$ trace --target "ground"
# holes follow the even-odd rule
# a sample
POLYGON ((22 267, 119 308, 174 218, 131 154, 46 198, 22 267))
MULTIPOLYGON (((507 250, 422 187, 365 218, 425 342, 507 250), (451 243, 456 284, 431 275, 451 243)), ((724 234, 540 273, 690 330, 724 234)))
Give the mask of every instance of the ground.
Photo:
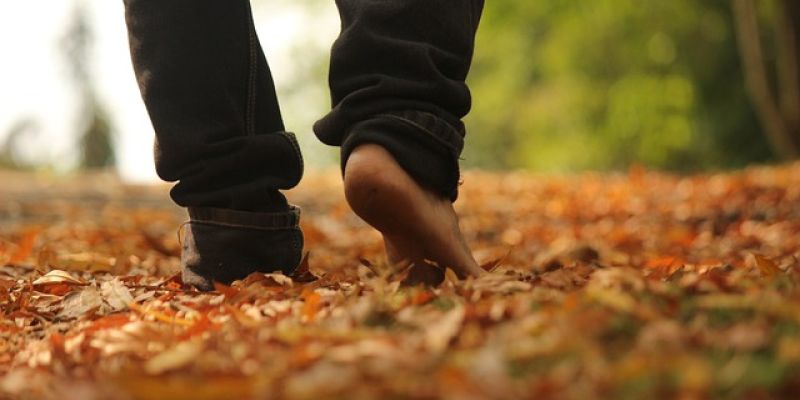
POLYGON ((677 176, 634 169, 625 174, 544 175, 466 172, 458 205, 462 226, 479 262, 491 274, 463 281, 431 264, 392 270, 383 260, 381 238, 355 217, 344 202, 338 172, 311 173, 288 197, 302 207, 308 257, 296 276, 257 274, 208 294, 183 287, 178 275, 179 227, 185 216, 168 202, 167 187, 128 187, 106 174, 61 178, 15 173, 0 174, 0 397, 102 399, 392 398, 499 399, 530 398, 790 398, 800 385, 800 164, 708 175, 677 176))

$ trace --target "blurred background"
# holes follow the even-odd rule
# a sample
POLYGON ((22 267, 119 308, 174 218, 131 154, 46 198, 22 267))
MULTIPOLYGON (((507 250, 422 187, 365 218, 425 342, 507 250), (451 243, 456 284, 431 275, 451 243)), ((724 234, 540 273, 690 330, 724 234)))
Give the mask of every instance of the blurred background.
MULTIPOLYGON (((800 8, 795 0, 536 0, 488 0, 477 39, 475 59, 469 80, 474 98, 473 112, 466 118, 468 133, 463 165, 472 168, 556 171, 624 169, 634 165, 680 172, 725 169, 798 158, 800 151, 800 87, 798 32, 800 8)), ((128 54, 122 2, 103 0, 31 0, 0 3, 0 168, 64 173, 85 168, 113 169, 128 181, 156 181, 152 161, 153 132, 137 90, 128 54)), ((257 28, 274 75, 287 128, 298 133, 309 167, 336 166, 338 152, 317 142, 310 130, 313 122, 328 111, 327 75, 328 51, 339 30, 338 14, 331 0, 252 0, 257 28)))

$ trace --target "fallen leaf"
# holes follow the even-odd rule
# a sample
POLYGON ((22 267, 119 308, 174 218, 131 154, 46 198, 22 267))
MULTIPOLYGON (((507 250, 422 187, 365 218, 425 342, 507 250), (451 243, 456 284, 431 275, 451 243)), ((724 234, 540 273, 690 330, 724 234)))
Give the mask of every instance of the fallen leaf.
POLYGON ((313 282, 320 279, 310 271, 309 266, 310 252, 306 252, 303 257, 301 263, 291 276, 292 280, 296 282, 302 283, 306 283, 313 282))
POLYGON ((435 322, 429 325, 425 331, 425 343, 428 350, 435 354, 440 353, 446 349, 453 338, 460 330, 464 320, 465 314, 465 309, 462 305, 458 305, 449 311, 435 322))
POLYGON ((120 311, 128 308, 129 304, 135 302, 129 290, 116 276, 114 279, 101 283, 101 292, 106 303, 110 306, 113 311, 120 311))
POLYGON ((777 275, 782 273, 782 272, 775 262, 765 257, 758 254, 753 253, 754 258, 757 266, 759 270, 762 275, 768 278, 773 278, 777 275))
POLYGON ((82 290, 73 292, 64 297, 63 307, 58 316, 63 319, 70 319, 77 318, 84 315, 93 310, 99 309, 103 304, 102 296, 98 290, 93 286, 86 286, 82 290))
POLYGON ((306 291, 301 295, 304 301, 302 310, 302 314, 303 318, 307 321, 313 321, 321 306, 321 297, 318 293, 314 292, 306 291))
POLYGON ((216 291, 224 295, 227 300, 231 299, 235 297, 239 293, 238 289, 232 287, 216 281, 212 284, 214 284, 215 291, 216 291))
POLYGON ((15 252, 13 253, 8 261, 9 264, 15 264, 23 262, 32 252, 35 243, 40 233, 40 228, 33 227, 35 228, 30 228, 24 231, 15 252))
POLYGON ((40 285, 37 290, 40 292, 49 294, 57 296, 63 296, 72 291, 74 285, 63 283, 51 283, 53 284, 40 285))
POLYGON ((155 375, 181 368, 192 362, 203 349, 203 344, 201 340, 188 340, 179 343, 176 345, 148 360, 145 364, 144 368, 147 373, 155 375))
POLYGON ((47 285, 52 284, 63 284, 82 285, 86 285, 87 283, 80 279, 74 277, 69 273, 65 271, 61 270, 51 270, 51 271, 33 281, 34 287, 38 287, 47 285))

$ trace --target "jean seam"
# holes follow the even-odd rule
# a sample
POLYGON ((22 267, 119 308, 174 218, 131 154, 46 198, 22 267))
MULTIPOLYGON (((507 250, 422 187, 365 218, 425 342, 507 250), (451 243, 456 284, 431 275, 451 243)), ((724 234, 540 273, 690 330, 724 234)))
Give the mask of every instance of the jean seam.
POLYGON ((246 118, 246 125, 247 135, 255 135, 256 84, 257 66, 257 59, 256 36, 254 24, 254 20, 252 14, 252 10, 248 8, 249 20, 248 32, 249 50, 248 86, 246 118))
POLYGON ((289 231, 299 229, 298 227, 273 227, 255 226, 224 222, 212 221, 194 220, 190 220, 189 223, 191 225, 200 225, 212 227, 222 227, 235 229, 242 230, 253 230, 273 232, 280 231, 289 231))

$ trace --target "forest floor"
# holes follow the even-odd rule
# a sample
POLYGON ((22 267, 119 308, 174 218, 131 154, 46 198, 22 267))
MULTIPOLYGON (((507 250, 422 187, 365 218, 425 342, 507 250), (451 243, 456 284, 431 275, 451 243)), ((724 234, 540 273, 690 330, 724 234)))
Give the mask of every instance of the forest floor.
POLYGON ((398 270, 385 266, 380 238, 351 213, 343 199, 338 172, 311 173, 288 198, 302 207, 308 257, 299 276, 256 274, 207 294, 183 286, 178 273, 179 227, 186 216, 168 201, 167 186, 127 186, 104 174, 57 179, 22 173, 0 173, 0 398, 114 399, 383 398, 507 399, 522 398, 782 398, 800 389, 800 164, 716 174, 679 176, 633 169, 625 174, 536 175, 521 173, 466 172, 457 207, 464 230, 480 263, 492 273, 464 281, 431 265, 398 270))

